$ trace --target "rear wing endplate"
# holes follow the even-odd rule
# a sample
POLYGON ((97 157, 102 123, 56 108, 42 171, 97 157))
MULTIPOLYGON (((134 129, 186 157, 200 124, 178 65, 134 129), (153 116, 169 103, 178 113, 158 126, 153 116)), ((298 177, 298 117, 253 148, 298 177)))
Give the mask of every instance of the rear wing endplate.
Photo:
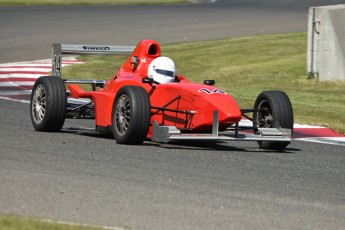
POLYGON ((62 44, 53 44, 52 65, 52 75, 54 76, 61 77, 61 68, 62 56, 63 54, 90 55, 130 55, 133 51, 135 47, 136 46, 119 46, 97 45, 82 45, 62 44))

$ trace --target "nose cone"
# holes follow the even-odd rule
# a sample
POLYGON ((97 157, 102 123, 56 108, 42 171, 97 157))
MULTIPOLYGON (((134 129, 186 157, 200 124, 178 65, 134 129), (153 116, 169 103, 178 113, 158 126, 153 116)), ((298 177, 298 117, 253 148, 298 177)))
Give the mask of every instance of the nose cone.
POLYGON ((242 116, 240 109, 235 101, 230 95, 223 92, 224 93, 218 93, 202 95, 198 95, 194 103, 195 109, 200 114, 199 118, 194 120, 194 128, 199 125, 198 129, 203 130, 210 129, 211 126, 212 128, 213 114, 214 111, 218 111, 219 127, 221 130, 225 129, 231 125, 236 123, 240 121, 242 116))
POLYGON ((220 127, 225 126, 223 125, 228 126, 232 124, 236 123, 240 121, 242 116, 241 112, 237 104, 233 98, 228 94, 223 94, 225 95, 216 95, 210 100, 210 104, 214 105, 213 106, 213 110, 217 110, 218 111, 219 123, 220 127))

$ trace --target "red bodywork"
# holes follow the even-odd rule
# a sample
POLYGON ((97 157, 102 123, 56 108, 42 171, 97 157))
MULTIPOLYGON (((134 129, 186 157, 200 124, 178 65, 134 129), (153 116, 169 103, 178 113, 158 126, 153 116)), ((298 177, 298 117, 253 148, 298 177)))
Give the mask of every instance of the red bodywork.
MULTIPOLYGON (((147 78, 147 70, 149 65, 152 60, 161 55, 159 44, 153 40, 142 40, 136 47, 131 55, 124 63, 116 75, 106 83, 104 87, 94 91, 83 91, 78 85, 72 84, 67 85, 72 97, 77 98, 89 98, 94 102, 96 127, 101 128, 107 128, 111 126, 112 108, 114 99, 116 94, 121 87, 129 85, 133 85, 143 87, 147 92, 149 96, 151 105, 151 125, 154 120, 159 124, 175 126, 183 132, 211 132, 212 127, 213 111, 217 110, 219 118, 219 130, 225 129, 231 125, 240 121, 242 116, 238 105, 230 95, 219 89, 209 85, 198 84, 190 82, 182 76, 176 76, 177 82, 162 84, 150 84, 142 82, 143 78, 147 78), (132 62, 132 57, 137 57, 139 61, 136 67, 132 62)), ((150 138, 152 133, 151 127, 147 136, 150 138)))

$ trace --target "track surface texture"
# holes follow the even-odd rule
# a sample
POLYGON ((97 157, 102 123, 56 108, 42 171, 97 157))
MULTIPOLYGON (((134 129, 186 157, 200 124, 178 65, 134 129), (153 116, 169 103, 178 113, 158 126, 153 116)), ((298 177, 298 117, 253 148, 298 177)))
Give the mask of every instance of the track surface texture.
POLYGON ((0 213, 14 214, 74 222, 121 227, 128 226, 137 229, 264 229, 272 228, 281 229, 341 229, 345 224, 344 147, 307 143, 296 141, 284 152, 268 152, 259 149, 256 143, 247 143, 237 142, 212 144, 208 143, 199 143, 159 144, 147 142, 139 146, 117 145, 113 139, 108 139, 87 129, 92 127, 92 122, 88 121, 67 120, 63 131, 59 133, 34 132, 28 115, 29 105, 23 103, 1 100, 1 119, 8 121, 0 123, 1 145, 0 179, 1 183, 0 213))
MULTIPOLYGON (((67 120, 62 131, 58 133, 35 132, 31 124, 28 104, 0 99, 0 213, 20 215, 87 224, 120 227, 128 226, 134 229, 342 229, 345 225, 345 155, 343 146, 327 145, 295 141, 284 152, 264 151, 258 148, 256 143, 233 142, 229 143, 194 143, 160 144, 146 142, 139 146, 117 145, 114 140, 90 131, 93 126, 93 120, 67 120)), ((219 1, 213 4, 208 3, 173 6, 70 7, 0 7, 1 38, 0 43, 0 62, 20 61, 49 58, 51 42, 76 43, 103 43, 119 45, 136 44, 140 39, 149 37, 166 43, 245 35, 299 31, 306 30, 308 1, 302 4, 275 3, 235 3, 227 1, 219 1)))

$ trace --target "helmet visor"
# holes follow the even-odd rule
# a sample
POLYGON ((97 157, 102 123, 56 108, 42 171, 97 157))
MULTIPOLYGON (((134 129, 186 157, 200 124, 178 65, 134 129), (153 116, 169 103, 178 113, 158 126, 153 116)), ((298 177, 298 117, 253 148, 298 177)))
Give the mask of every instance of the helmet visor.
POLYGON ((159 69, 155 69, 156 73, 170 77, 176 77, 174 75, 176 74, 172 71, 165 70, 159 69))

